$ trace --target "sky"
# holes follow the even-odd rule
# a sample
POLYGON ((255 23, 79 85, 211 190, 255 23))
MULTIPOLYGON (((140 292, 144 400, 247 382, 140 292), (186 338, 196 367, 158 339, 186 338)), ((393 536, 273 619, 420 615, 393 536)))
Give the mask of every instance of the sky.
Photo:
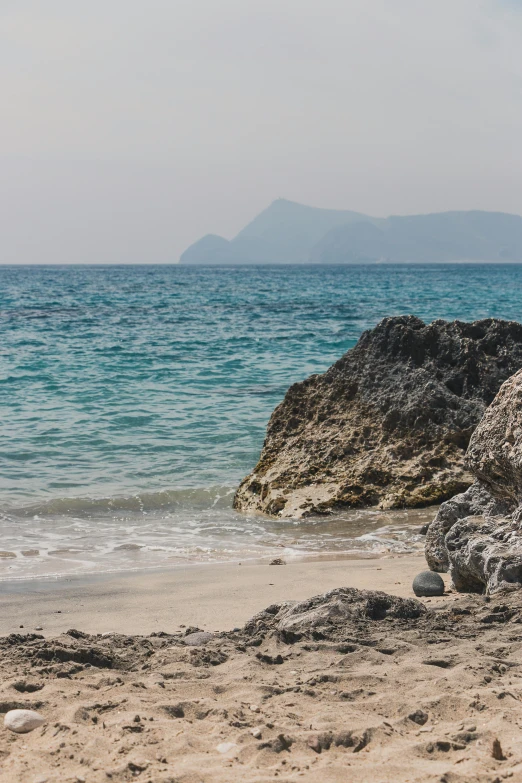
POLYGON ((250 220, 277 197, 328 208, 350 209, 378 216, 462 209, 483 209, 522 213, 522 0, 174 0, 0 0, 0 91, 3 109, 0 125, 0 263, 173 263, 188 245, 208 232, 231 238, 250 220))

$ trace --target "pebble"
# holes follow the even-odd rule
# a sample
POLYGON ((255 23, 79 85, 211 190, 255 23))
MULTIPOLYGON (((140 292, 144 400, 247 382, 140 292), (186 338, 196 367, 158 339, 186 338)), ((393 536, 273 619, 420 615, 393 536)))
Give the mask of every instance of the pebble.
POLYGON ((281 558, 276 558, 269 562, 270 567, 271 566, 278 565, 286 565, 286 561, 285 561, 281 558))
POLYGON ((217 751, 222 754, 225 754, 229 752, 237 747, 236 743, 230 742, 226 742, 224 743, 220 743, 216 748, 217 751))
POLYGON ((408 715, 409 719, 414 722, 421 726, 427 723, 429 716, 427 713, 419 709, 408 715))
POLYGON ((45 720, 40 714, 32 710, 20 709, 15 709, 7 712, 4 718, 4 726, 8 729, 16 733, 27 733, 44 724, 45 720))
POLYGON ((414 578, 412 587, 416 596, 440 596, 444 594, 444 581, 438 573, 431 571, 425 571, 420 573, 414 578))
POLYGON ((253 704, 251 705, 250 706, 250 710, 255 713, 259 713, 260 711, 260 709, 258 705, 253 704))
POLYGON ((497 738, 493 740, 491 755, 495 760, 501 761, 506 760, 506 758, 503 752, 500 741, 497 738))
POLYGON ((251 730, 251 735, 256 739, 260 739, 262 736, 262 730, 258 727, 256 727, 251 730))

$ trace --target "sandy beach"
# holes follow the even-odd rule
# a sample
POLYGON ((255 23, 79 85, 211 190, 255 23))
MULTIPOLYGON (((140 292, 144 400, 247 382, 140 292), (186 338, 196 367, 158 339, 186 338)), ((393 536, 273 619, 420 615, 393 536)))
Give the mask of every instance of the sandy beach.
POLYGON ((303 599, 341 586, 384 591, 405 598, 412 598, 411 580, 425 565, 422 557, 296 562, 284 566, 254 565, 199 566, 159 572, 1 585, 1 711, 28 706, 41 712, 47 723, 26 736, 1 730, 0 779, 31 783, 127 781, 136 779, 148 783, 226 783, 234 781, 433 781, 455 782, 522 780, 521 679, 522 600, 517 593, 490 599, 451 592, 438 599, 422 599, 427 610, 418 619, 362 618, 288 642, 265 620, 243 626, 252 615, 277 602, 303 599), (498 738, 501 751, 492 751, 498 738), (203 637, 198 631, 218 632, 203 637))
POLYGON ((180 566, 174 569, 87 577, 4 582, 0 584, 0 636, 18 632, 22 624, 26 633, 42 627, 44 636, 55 635, 74 627, 90 633, 148 634, 161 631, 170 632, 189 625, 212 631, 226 631, 242 625, 253 615, 272 603, 287 600, 301 600, 340 586, 351 586, 363 589, 377 589, 403 596, 412 595, 411 584, 414 577, 425 565, 423 555, 385 558, 293 561, 283 566, 269 566, 267 561, 261 564, 232 564, 180 566))

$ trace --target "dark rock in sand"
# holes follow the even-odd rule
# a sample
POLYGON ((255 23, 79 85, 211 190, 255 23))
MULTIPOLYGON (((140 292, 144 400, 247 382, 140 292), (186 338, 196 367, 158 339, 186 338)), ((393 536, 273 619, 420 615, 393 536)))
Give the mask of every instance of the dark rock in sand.
POLYGON ((452 499, 443 505, 428 532, 426 542, 426 556, 431 567, 440 570, 449 570, 455 587, 461 591, 493 593, 522 587, 522 372, 518 372, 504 384, 473 434, 467 453, 467 463, 478 480, 467 492, 452 499))
POLYGON ((283 642, 292 643, 303 637, 309 637, 318 639, 335 637, 336 628, 345 628, 349 623, 380 621, 387 619, 404 620, 416 620, 427 612, 425 605, 414 599, 404 599, 378 591, 359 590, 354 588, 338 588, 301 602, 287 602, 272 605, 249 620, 243 631, 249 636, 265 635, 273 631, 283 642))
POLYGON ((376 505, 386 508, 422 506, 441 502, 468 488, 473 479, 464 464, 464 454, 473 431, 503 382, 522 366, 522 325, 512 322, 490 319, 472 323, 436 321, 428 325, 412 315, 384 319, 375 329, 365 332, 357 344, 325 372, 293 385, 271 417, 259 463, 239 486, 234 503, 235 509, 297 518, 312 513, 326 513, 336 508, 376 505))
POLYGON ((407 717, 411 720, 419 725, 423 726, 427 722, 429 717, 427 713, 419 709, 418 709, 407 717))
POLYGON ((414 578, 412 587, 416 596, 432 597, 433 596, 443 596, 445 587, 444 582, 440 576, 432 571, 423 571, 414 578))

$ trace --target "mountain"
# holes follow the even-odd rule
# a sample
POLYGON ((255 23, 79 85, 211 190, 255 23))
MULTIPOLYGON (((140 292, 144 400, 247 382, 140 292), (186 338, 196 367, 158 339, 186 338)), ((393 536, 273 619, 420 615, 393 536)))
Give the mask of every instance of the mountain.
POLYGON ((373 220, 365 215, 350 211, 321 209, 303 205, 283 199, 278 199, 256 217, 230 241, 215 235, 207 235, 187 249, 180 258, 180 264, 251 264, 274 263, 307 263, 314 247, 330 230, 350 224, 373 220))
POLYGON ((354 263, 382 261, 399 262, 445 262, 466 260, 475 261, 522 261, 522 217, 501 213, 472 211, 468 212, 452 212, 389 218, 378 225, 367 223, 358 223, 352 226, 339 226, 327 233, 313 248, 309 260, 315 263, 354 263))
POLYGON ((207 235, 187 249, 180 258, 180 264, 211 264, 346 263, 407 262, 488 261, 522 261, 522 217, 503 213, 478 211, 439 213, 409 216, 393 216, 385 219, 375 218, 356 212, 315 208, 279 199, 262 212, 231 241, 215 235, 207 235))

